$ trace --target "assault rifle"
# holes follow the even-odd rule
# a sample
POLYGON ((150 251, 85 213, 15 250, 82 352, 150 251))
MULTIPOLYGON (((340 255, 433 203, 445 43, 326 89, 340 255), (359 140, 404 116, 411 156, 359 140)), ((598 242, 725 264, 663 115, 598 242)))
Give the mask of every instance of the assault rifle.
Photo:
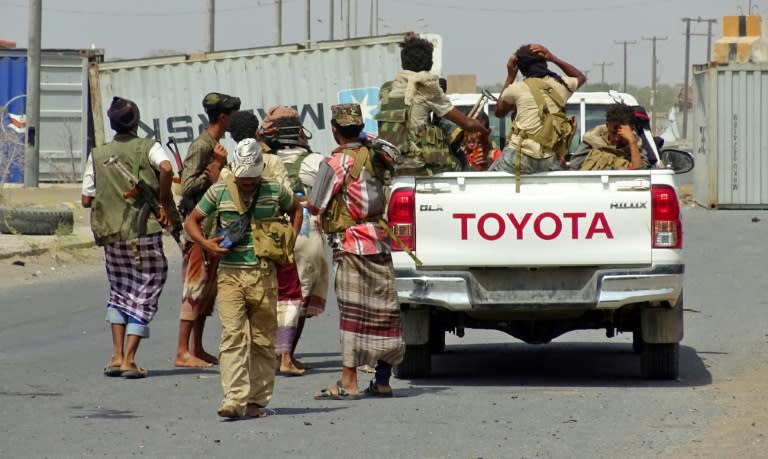
MULTIPOLYGON (((131 184, 131 188, 123 193, 123 198, 137 200, 143 203, 138 215, 138 235, 146 235, 147 223, 150 212, 157 217, 159 215, 160 205, 158 197, 153 189, 142 180, 134 176, 131 172, 124 164, 120 162, 116 156, 112 156, 104 162, 105 166, 110 166, 115 168, 119 174, 131 184)), ((165 228, 183 251, 183 245, 181 241, 182 222, 175 209, 167 209, 168 215, 171 221, 170 227, 165 228)))

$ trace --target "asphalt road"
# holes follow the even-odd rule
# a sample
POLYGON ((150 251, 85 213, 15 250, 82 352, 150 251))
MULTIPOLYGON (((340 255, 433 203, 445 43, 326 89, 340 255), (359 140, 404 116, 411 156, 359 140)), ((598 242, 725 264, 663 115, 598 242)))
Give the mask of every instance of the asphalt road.
MULTIPOLYGON (((468 330, 463 340, 449 334, 447 352, 434 358, 434 378, 419 380, 392 380, 396 398, 349 401, 314 401, 311 393, 336 381, 340 363, 335 302, 320 317, 309 320, 297 354, 313 368, 303 377, 278 377, 270 418, 230 422, 220 420, 214 413, 222 397, 217 370, 178 369, 173 366, 180 292, 180 264, 174 251, 168 284, 161 301, 161 310, 152 325, 152 338, 143 343, 136 360, 151 372, 144 381, 105 377, 100 373, 111 352, 110 333, 104 321, 106 282, 102 267, 81 267, 83 273, 66 279, 5 287, 0 292, 0 457, 224 457, 465 458, 570 458, 659 457, 706 434, 710 422, 727 414, 718 399, 717 385, 767 362, 758 358, 765 354, 768 323, 765 268, 768 257, 768 215, 763 211, 709 211, 699 208, 684 209, 686 333, 681 349, 681 375, 678 381, 650 382, 639 378, 639 358, 631 352, 631 334, 608 339, 599 331, 567 334, 547 345, 527 346, 499 332, 468 330)), ((208 350, 216 351, 219 326, 214 316, 205 336, 208 350)), ((753 427, 768 436, 767 425, 753 427)), ((371 377, 360 373, 361 386, 371 377)))

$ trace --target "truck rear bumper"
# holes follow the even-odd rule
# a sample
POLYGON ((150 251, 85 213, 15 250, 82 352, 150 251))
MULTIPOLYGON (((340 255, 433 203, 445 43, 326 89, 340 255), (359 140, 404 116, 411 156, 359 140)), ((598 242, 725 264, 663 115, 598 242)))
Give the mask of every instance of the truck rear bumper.
POLYGON ((665 302, 672 308, 682 291, 684 265, 661 265, 650 268, 628 269, 579 270, 574 276, 574 270, 567 268, 556 269, 542 275, 541 271, 529 276, 530 270, 494 270, 442 271, 396 270, 396 283, 400 303, 430 305, 453 311, 479 311, 484 310, 505 311, 583 309, 617 309, 628 304, 644 302, 665 302))

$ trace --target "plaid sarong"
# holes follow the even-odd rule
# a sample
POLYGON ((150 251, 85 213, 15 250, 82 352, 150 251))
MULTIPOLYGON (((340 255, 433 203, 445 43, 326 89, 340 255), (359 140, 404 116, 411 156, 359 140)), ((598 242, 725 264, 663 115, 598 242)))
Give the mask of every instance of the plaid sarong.
POLYGON ((115 308, 145 324, 150 323, 158 309, 158 301, 167 278, 168 266, 163 247, 162 234, 158 233, 153 235, 141 237, 131 241, 120 241, 104 246, 107 276, 109 281, 110 287, 108 306, 115 308), (141 261, 137 265, 137 255, 141 261))
POLYGON ((297 330, 300 306, 302 302, 302 292, 296 265, 294 262, 277 267, 277 274, 278 290, 277 313, 277 329, 274 342, 275 348, 275 355, 289 354, 292 350, 292 346, 297 330))
POLYGON ((375 366, 377 360, 382 360, 393 365, 401 362, 405 351, 399 305, 395 285, 394 270, 390 254, 360 255, 339 251, 334 253, 335 283, 336 294, 340 312, 342 366, 353 368, 362 365, 375 366))

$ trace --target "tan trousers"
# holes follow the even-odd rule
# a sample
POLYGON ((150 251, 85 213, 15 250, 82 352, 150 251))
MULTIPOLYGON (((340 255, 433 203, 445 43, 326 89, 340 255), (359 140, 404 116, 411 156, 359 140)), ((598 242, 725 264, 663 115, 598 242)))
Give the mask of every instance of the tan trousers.
POLYGON ((270 401, 274 385, 275 372, 274 339, 277 327, 276 313, 277 297, 277 286, 276 273, 273 263, 266 263, 261 268, 232 268, 220 266, 218 274, 218 287, 219 315, 222 329, 219 358, 221 381, 225 396, 224 404, 235 407, 242 415, 247 404, 257 404, 264 408, 270 401))

